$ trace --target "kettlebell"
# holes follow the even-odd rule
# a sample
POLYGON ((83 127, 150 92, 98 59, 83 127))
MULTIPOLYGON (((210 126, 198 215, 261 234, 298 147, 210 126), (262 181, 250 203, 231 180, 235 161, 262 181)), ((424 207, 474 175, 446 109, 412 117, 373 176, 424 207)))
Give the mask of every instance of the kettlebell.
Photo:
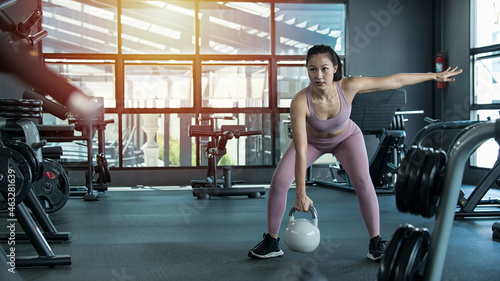
POLYGON ((284 234, 284 241, 287 246, 291 251, 300 252, 311 252, 315 250, 318 246, 320 242, 320 232, 318 228, 318 216, 316 210, 312 205, 309 210, 312 214, 312 221, 307 219, 295 219, 294 216, 296 210, 293 206, 289 213, 289 221, 284 234))

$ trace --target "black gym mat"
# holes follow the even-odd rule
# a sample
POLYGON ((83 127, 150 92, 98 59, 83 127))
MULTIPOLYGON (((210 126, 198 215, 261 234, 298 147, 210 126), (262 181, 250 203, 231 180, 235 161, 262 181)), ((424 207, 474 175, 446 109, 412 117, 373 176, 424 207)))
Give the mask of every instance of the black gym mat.
MULTIPOLYGON (((193 197, 190 188, 171 189, 163 188, 110 189, 107 193, 101 195, 99 201, 87 202, 79 198, 72 198, 63 209, 49 216, 58 230, 72 232, 72 243, 50 243, 55 254, 69 254, 72 258, 72 266, 18 268, 20 275, 27 281, 55 281, 104 280, 108 281, 201 280, 259 280, 296 280, 302 264, 328 280, 377 280, 378 264, 366 259, 368 240, 366 230, 359 211, 356 194, 349 192, 310 186, 307 191, 319 213, 319 225, 322 239, 319 248, 311 254, 290 252, 282 241, 281 246, 285 253, 284 257, 267 260, 255 260, 247 257, 247 251, 260 241, 266 229, 266 199, 249 199, 243 196, 198 200, 193 197)), ((493 280, 500 275, 500 243, 492 241, 491 226, 498 218, 455 221, 442 280, 493 280)), ((406 222, 432 229, 434 220, 397 212, 394 195, 379 195, 381 213, 382 235, 388 240, 399 225, 406 222)), ((15 254, 19 257, 36 254, 29 243, 17 243, 15 254)), ((287 209, 292 206, 295 189, 290 189, 287 209)), ((0 213, 1 229, 5 230, 6 213, 0 213)), ((296 217, 307 217, 311 214, 296 213, 296 217)), ((287 222, 284 217, 281 236, 287 222)), ((2 243, 3 248, 7 249, 6 243, 2 243)))

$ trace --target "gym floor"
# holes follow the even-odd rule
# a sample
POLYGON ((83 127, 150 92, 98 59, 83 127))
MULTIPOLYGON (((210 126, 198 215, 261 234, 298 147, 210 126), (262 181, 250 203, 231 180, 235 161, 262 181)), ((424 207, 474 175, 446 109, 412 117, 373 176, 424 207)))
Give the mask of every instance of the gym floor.
MULTIPOLYGON (((367 259, 368 241, 366 230, 359 211, 356 195, 352 192, 314 186, 309 186, 307 191, 318 211, 321 244, 314 253, 298 253, 289 251, 282 240, 280 244, 285 253, 283 257, 266 260, 258 260, 247 257, 247 251, 259 242, 266 229, 266 197, 259 199, 249 199, 245 197, 223 197, 200 201, 194 198, 190 187, 111 187, 109 191, 100 195, 100 200, 86 202, 80 198, 71 197, 64 209, 49 215, 58 231, 72 232, 72 241, 67 243, 50 243, 55 255, 72 255, 72 266, 18 268, 19 274, 27 281, 55 281, 104 280, 108 281, 171 280, 263 280, 297 280, 301 267, 306 267, 313 271, 316 277, 308 280, 376 280, 379 264, 367 259)), ((492 224, 500 218, 455 220, 446 259, 442 280, 498 280, 500 273, 500 243, 492 241, 492 224)), ((382 237, 388 240, 400 224, 409 223, 432 230, 435 220, 398 212, 393 195, 379 195, 382 237)), ((37 255, 30 243, 16 243, 16 257, 37 255)), ((290 189, 287 208, 291 207, 294 201, 294 189, 290 189)), ((280 236, 282 236, 288 220, 284 217, 280 236)), ((310 218, 310 214, 296 213, 296 217, 310 218)), ((6 218, 6 213, 0 213, 0 217, 6 218)), ((0 227, 6 229, 3 222, 0 227)))

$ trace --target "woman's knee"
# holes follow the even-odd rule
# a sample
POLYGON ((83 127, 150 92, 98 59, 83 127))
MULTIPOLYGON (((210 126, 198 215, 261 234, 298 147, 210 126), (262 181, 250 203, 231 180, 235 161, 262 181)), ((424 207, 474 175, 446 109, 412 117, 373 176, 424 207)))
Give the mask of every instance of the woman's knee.
POLYGON ((353 184, 354 189, 358 192, 359 191, 363 191, 375 189, 371 178, 368 174, 368 176, 359 176, 356 178, 352 178, 350 179, 352 184, 353 184))

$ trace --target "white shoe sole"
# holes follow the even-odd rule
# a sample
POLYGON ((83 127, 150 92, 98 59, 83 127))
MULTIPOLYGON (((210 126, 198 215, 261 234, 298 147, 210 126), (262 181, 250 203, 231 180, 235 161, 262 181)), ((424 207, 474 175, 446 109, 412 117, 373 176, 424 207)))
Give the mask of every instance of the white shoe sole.
POLYGON ((378 257, 374 257, 371 253, 368 253, 367 256, 367 258, 373 261, 380 261, 382 259, 383 255, 383 254, 378 257))
POLYGON ((277 252, 271 252, 265 255, 259 255, 253 252, 254 251, 249 251, 249 256, 258 258, 263 259, 279 257, 283 255, 285 253, 281 250, 277 252))

